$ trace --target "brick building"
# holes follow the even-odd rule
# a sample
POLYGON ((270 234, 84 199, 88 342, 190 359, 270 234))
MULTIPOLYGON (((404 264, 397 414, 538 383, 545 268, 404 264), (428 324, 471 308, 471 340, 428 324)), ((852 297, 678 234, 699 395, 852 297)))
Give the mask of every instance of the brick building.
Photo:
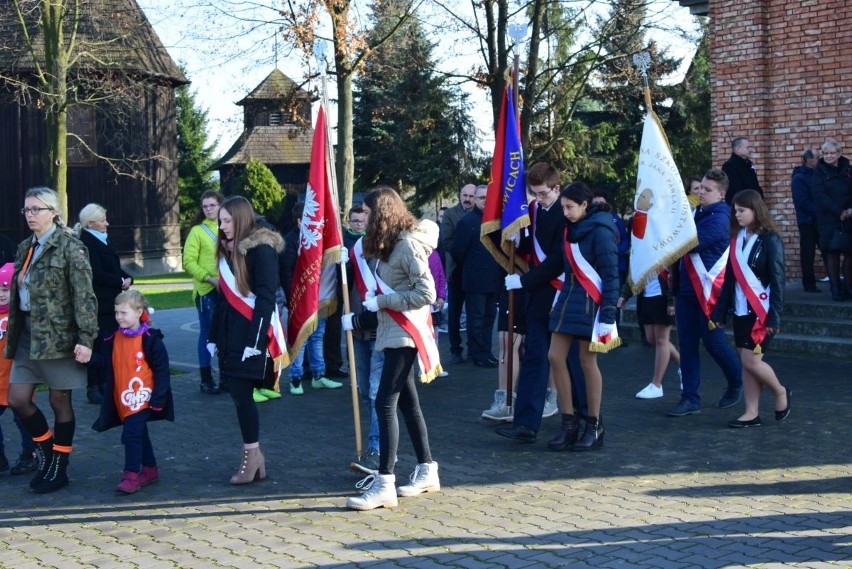
POLYGON ((801 153, 808 148, 818 148, 825 138, 834 138, 852 152, 852 83, 845 69, 850 60, 849 46, 852 41, 852 19, 845 14, 845 2, 765 0, 736 1, 704 0, 680 0, 680 5, 689 6, 693 13, 710 16, 713 163, 720 166, 730 155, 732 138, 747 136, 755 148, 752 157, 769 206, 783 234, 789 279, 799 278, 798 234, 790 191, 791 169, 800 163, 801 153))

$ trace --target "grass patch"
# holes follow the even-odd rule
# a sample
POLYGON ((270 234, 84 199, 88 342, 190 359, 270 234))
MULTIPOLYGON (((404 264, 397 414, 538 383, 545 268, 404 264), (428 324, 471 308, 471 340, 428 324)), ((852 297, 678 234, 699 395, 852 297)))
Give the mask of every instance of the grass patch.
MULTIPOLYGON (((193 306, 191 289, 171 289, 163 288, 147 289, 143 286, 139 286, 138 289, 148 300, 150 305, 154 307, 155 311, 179 308, 188 308, 193 306)), ((155 314, 154 319, 157 319, 155 314)))
POLYGON ((180 284, 191 283, 192 279, 186 272, 178 272, 176 273, 171 273, 156 275, 134 277, 134 284, 142 288, 148 284, 180 284))

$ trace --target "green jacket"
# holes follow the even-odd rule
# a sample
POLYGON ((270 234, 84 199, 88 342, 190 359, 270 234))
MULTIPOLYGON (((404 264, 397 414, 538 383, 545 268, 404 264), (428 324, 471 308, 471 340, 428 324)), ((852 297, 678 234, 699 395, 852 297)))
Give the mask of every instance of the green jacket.
POLYGON ((203 225, 210 229, 214 235, 218 235, 218 222, 205 219, 201 224, 192 227, 184 244, 183 257, 183 268, 193 279, 193 300, 199 295, 203 296, 213 291, 213 286, 204 280, 208 277, 218 278, 217 243, 202 226, 203 225))
MULTIPOLYGON (((65 233, 62 228, 58 228, 45 244, 43 253, 31 264, 29 281, 30 303, 32 319, 30 358, 34 360, 56 359, 73 357, 74 347, 78 344, 91 349, 98 332, 97 303, 92 286, 92 274, 87 250, 80 240, 65 233)), ((5 351, 5 358, 13 358, 23 325, 23 316, 20 312, 17 285, 18 276, 32 241, 30 237, 18 245, 15 260, 15 274, 12 282, 7 344, 5 351)))

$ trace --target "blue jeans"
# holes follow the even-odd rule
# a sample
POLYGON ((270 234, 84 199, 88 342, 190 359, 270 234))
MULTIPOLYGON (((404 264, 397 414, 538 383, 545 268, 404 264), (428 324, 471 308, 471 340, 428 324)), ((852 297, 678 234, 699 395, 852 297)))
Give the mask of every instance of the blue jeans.
POLYGON ((367 404, 370 415, 370 429, 367 440, 367 451, 379 452, 379 432, 378 419, 375 407, 375 402, 380 382, 384 359, 384 353, 374 350, 376 340, 362 340, 353 338, 355 358, 356 375, 358 390, 362 400, 367 404))
POLYGON ((211 327, 214 309, 219 295, 215 289, 207 294, 202 296, 200 295, 196 296, 195 303, 199 320, 199 334, 197 350, 198 354, 199 366, 203 368, 207 367, 211 367, 211 356, 206 347, 211 327))
POLYGON ((708 320, 702 310, 696 297, 681 294, 676 297, 675 313, 681 358, 681 368, 683 387, 681 398, 695 404, 700 405, 700 397, 698 392, 700 385, 699 341, 703 342, 705 348, 710 354, 725 375, 729 388, 742 388, 742 370, 740 360, 727 342, 723 330, 719 328, 712 330, 708 329, 708 320))
POLYGON ((142 466, 155 467, 157 465, 147 427, 147 421, 151 411, 147 409, 129 416, 124 420, 121 441, 125 448, 125 462, 124 471, 140 473, 142 466))
POLYGON ((291 362, 289 369, 289 376, 291 380, 297 379, 301 379, 304 373, 303 364, 306 351, 308 356, 313 376, 317 378, 324 376, 326 370, 324 358, 323 345, 323 340, 326 323, 326 318, 318 320, 317 328, 307 339, 301 347, 298 354, 291 362))

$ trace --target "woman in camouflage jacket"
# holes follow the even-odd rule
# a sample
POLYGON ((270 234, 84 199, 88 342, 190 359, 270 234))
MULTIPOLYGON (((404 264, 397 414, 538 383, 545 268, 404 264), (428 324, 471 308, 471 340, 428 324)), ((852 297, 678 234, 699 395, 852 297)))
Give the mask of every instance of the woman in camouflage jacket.
POLYGON ((94 340, 98 332, 96 299, 92 286, 91 268, 86 247, 74 237, 63 222, 57 194, 48 188, 40 187, 27 190, 22 212, 33 234, 18 246, 15 262, 15 273, 12 284, 7 343, 5 357, 14 359, 10 380, 9 403, 37 444, 39 469, 29 486, 37 493, 51 492, 69 484, 66 471, 75 428, 75 417, 71 402, 71 389, 87 387, 87 373, 82 363, 89 361, 94 340), (49 430, 46 418, 32 400, 36 386, 42 383, 49 387, 49 399, 55 418, 54 431, 49 430))

